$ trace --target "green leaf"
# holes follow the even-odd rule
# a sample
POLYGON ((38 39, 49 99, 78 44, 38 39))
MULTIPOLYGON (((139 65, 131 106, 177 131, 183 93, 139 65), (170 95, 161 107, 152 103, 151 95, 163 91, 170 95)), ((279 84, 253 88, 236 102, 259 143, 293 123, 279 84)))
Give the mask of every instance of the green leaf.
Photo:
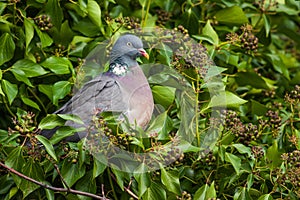
POLYGON ((165 200, 167 199, 166 194, 166 192, 161 185, 159 185, 153 181, 152 181, 150 186, 146 191, 142 197, 143 200, 154 200, 158 199, 161 200, 165 200))
POLYGON ((18 88, 16 84, 13 84, 8 81, 4 79, 3 79, 1 83, 1 84, 3 91, 7 97, 9 104, 11 105, 16 96, 18 92, 18 88))
POLYGON ((70 73, 70 69, 73 68, 72 63, 65 57, 57 57, 53 56, 48 58, 43 62, 41 64, 42 66, 49 69, 50 70, 54 73, 57 74, 68 74, 70 73))
POLYGON ((161 167, 161 180, 163 184, 164 184, 168 191, 172 192, 176 194, 180 194, 180 184, 179 179, 178 172, 171 173, 170 171, 166 171, 164 167, 161 167))
POLYGON ((104 164, 97 159, 92 159, 94 160, 93 169, 93 176, 92 178, 94 179, 104 172, 105 168, 106 170, 107 165, 104 164))
POLYGON ((34 28, 37 33, 37 34, 40 39, 42 45, 42 49, 43 48, 50 46, 53 42, 52 38, 45 32, 43 32, 35 25, 34 24, 34 28))
POLYGON ((237 200, 252 200, 251 196, 250 196, 248 191, 247 191, 246 187, 242 187, 244 188, 239 188, 239 191, 236 191, 234 195, 234 198, 232 199, 237 200))
POLYGON ((273 196, 272 198, 271 194, 265 194, 261 196, 257 199, 260 200, 273 200, 273 196))
POLYGON ((290 77, 289 72, 287 66, 285 66, 281 58, 276 54, 266 54, 271 62, 272 64, 272 65, 276 71, 280 73, 289 80, 290 80, 290 77))
POLYGON ((238 175, 240 173, 241 163, 241 159, 238 157, 230 153, 226 152, 225 153, 225 161, 230 162, 238 175))
POLYGON ((84 124, 84 123, 79 116, 72 114, 57 114, 58 116, 67 121, 68 120, 72 121, 79 124, 84 124))
POLYGON ((251 112, 256 115, 261 116, 265 114, 268 110, 269 108, 265 105, 262 104, 257 101, 253 100, 249 100, 251 101, 251 112))
POLYGON ((85 175, 85 166, 79 167, 79 162, 73 163, 69 161, 67 160, 69 159, 65 159, 62 166, 61 173, 66 182, 69 187, 72 187, 75 183, 77 181, 85 175))
POLYGON ((214 182, 213 182, 210 187, 208 184, 206 184, 201 187, 195 192, 194 199, 201 200, 205 200, 213 198, 216 198, 217 197, 216 192, 214 186, 214 182))
POLYGON ((21 70, 23 71, 26 77, 34 77, 41 76, 49 72, 45 71, 39 64, 33 62, 33 61, 26 59, 21 59, 23 60, 18 60, 17 62, 13 64, 12 69, 16 69, 21 70))
POLYGON ((87 6, 88 16, 93 23, 97 26, 102 33, 104 33, 104 30, 102 25, 101 14, 101 9, 97 2, 93 0, 88 0, 87 6))
MULTIPOLYGON (((29 177, 33 178, 35 180, 40 181, 44 180, 43 173, 44 175, 44 173, 39 163, 34 161, 33 158, 30 158, 29 161, 25 162, 22 172, 24 174, 29 177)), ((35 190, 39 188, 40 186, 36 184, 31 182, 24 179, 22 179, 22 181, 20 185, 19 186, 22 192, 23 192, 23 196, 24 198, 35 190)))
POLYGON ((24 18, 25 35, 25 40, 26 50, 26 54, 30 51, 28 50, 30 42, 31 42, 34 35, 34 28, 32 24, 34 23, 30 20, 26 18, 24 18))
POLYGON ((22 170, 22 166, 24 165, 25 161, 22 154, 22 146, 19 146, 15 148, 10 152, 5 161, 5 165, 18 171, 22 170))
POLYGON ((56 161, 58 160, 55 153, 54 149, 52 145, 47 138, 41 135, 37 135, 36 138, 37 138, 39 142, 41 142, 50 156, 56 161))
MULTIPOLYGON (((22 154, 22 146, 17 146, 19 147, 14 148, 8 155, 5 161, 5 165, 18 171, 22 171, 23 167, 24 163, 25 165, 25 160, 22 154)), ((14 182, 18 185, 21 183, 22 179, 19 177, 15 175, 13 175, 14 182)))
POLYGON ((264 79, 260 78, 262 77, 257 74, 258 73, 250 72, 238 72, 236 75, 235 79, 239 86, 244 86, 251 85, 253 87, 263 89, 270 89, 264 79))
POLYGON ((251 149, 250 147, 246 147, 245 145, 238 143, 234 144, 231 145, 236 148, 238 152, 242 154, 246 154, 250 157, 252 153, 251 149))
POLYGON ((70 93, 71 89, 71 85, 70 82, 66 81, 58 81, 60 82, 56 82, 53 86, 52 88, 53 96, 53 103, 54 105, 58 105, 58 101, 59 99, 63 99, 66 95, 70 93))
POLYGON ((74 135, 74 133, 86 130, 84 128, 80 128, 76 129, 68 126, 62 126, 64 127, 60 127, 51 138, 50 140, 51 144, 56 144, 62 140, 70 136, 74 135))
POLYGON ((209 19, 204 27, 203 26, 202 34, 211 38, 213 42, 212 44, 214 45, 218 45, 219 43, 219 39, 218 35, 211 25, 209 19))
POLYGON ((37 103, 36 103, 30 99, 26 97, 23 95, 21 95, 21 99, 25 104, 34 108, 40 111, 40 109, 37 103))
POLYGON ((152 122, 147 130, 147 133, 151 134, 152 133, 158 133, 158 139, 162 139, 161 140, 169 138, 169 133, 172 129, 172 121, 168 115, 167 116, 168 111, 165 111, 156 117, 153 122, 152 122))
POLYGON ((208 106, 209 108, 216 107, 237 107, 247 102, 246 100, 242 99, 236 95, 228 91, 224 91, 226 92, 222 92, 218 95, 215 95, 212 97, 210 102, 208 106))
POLYGON ((278 147, 278 142, 275 140, 274 139, 272 146, 270 146, 267 150, 266 156, 267 158, 270 162, 269 161, 269 165, 273 170, 276 166, 277 168, 282 162, 282 160, 278 158, 282 157, 281 156, 281 152, 280 154, 278 147))
POLYGON ((49 114, 44 118, 42 119, 38 126, 39 129, 52 129, 58 126, 63 126, 65 122, 65 120, 64 120, 60 117, 54 114, 49 114))
POLYGON ((150 187, 151 182, 150 179, 149 173, 147 173, 148 169, 144 163, 141 163, 139 167, 135 170, 134 177, 138 184, 138 196, 141 197, 146 191, 148 187, 150 187))
POLYGON ((60 29, 62 20, 63 20, 63 13, 62 9, 60 5, 60 1, 58 0, 48 0, 46 6, 45 5, 46 13, 51 17, 51 21, 53 24, 55 28, 60 29))
POLYGON ((262 17, 263 15, 264 24, 266 35, 266 37, 268 37, 271 29, 271 25, 267 15, 263 14, 262 17))
MULTIPOLYGON (((88 172, 84 174, 83 178, 80 179, 76 184, 75 189, 79 191, 89 192, 90 193, 94 194, 98 191, 97 190, 96 180, 92 178, 93 171, 92 173, 92 171, 88 171, 88 172)), ((86 198, 84 199, 88 199, 90 198, 86 198)), ((81 197, 80 199, 82 199, 81 197)))
POLYGON ((41 84, 39 85, 38 86, 39 91, 43 93, 51 100, 53 100, 53 92, 52 87, 54 86, 50 85, 41 84))
POLYGON ((0 38, 0 66, 4 64, 4 63, 8 61, 12 58, 13 58, 15 49, 15 44, 12 37, 9 33, 4 33, 0 38))
POLYGON ((163 86, 156 85, 151 88, 153 96, 154 99, 156 103, 161 105, 165 107, 166 109, 174 102, 175 96, 175 94, 176 88, 164 86, 163 86))
POLYGON ((27 77, 24 71, 21 70, 16 68, 11 68, 10 70, 18 81, 24 82, 26 84, 31 87, 33 87, 33 86, 30 81, 27 77))
POLYGON ((231 6, 233 7, 224 8, 219 10, 215 15, 217 21, 221 23, 228 24, 234 24, 239 25, 243 24, 248 23, 248 20, 246 16, 241 7, 237 6, 231 6))

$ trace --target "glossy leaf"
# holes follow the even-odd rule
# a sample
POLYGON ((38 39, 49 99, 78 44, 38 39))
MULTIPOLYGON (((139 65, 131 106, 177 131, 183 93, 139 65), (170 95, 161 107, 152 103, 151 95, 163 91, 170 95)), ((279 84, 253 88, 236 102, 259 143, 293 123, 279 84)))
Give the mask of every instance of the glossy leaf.
POLYGON ((26 97, 23 95, 21 95, 21 99, 23 102, 24 103, 27 105, 32 107, 38 110, 40 110, 39 105, 35 102, 27 97, 26 97))
POLYGON ((152 122, 147 130, 148 133, 150 134, 157 133, 158 135, 158 139, 166 139, 168 138, 168 134, 169 132, 172 128, 172 122, 170 118, 167 113, 167 110, 156 117, 154 121, 152 122))
POLYGON ((224 92, 223 92, 217 95, 213 96, 208 106, 209 108, 214 107, 236 107, 241 105, 247 102, 247 101, 228 91, 224 92))
POLYGON ((77 182, 75 181, 77 181, 85 175, 85 167, 79 167, 79 162, 73 163, 67 159, 65 159, 62 166, 61 171, 61 173, 64 179, 70 188, 71 187, 77 182))
POLYGON ((146 200, 150 200, 157 199, 164 200, 168 199, 166 197, 166 192, 163 188, 163 187, 154 182, 153 183, 152 181, 150 186, 146 191, 142 197, 142 199, 146 200))
POLYGON ((35 77, 44 75, 48 72, 42 68, 39 64, 33 62, 33 61, 26 59, 21 59, 23 60, 18 60, 17 62, 13 64, 12 69, 18 70, 22 70, 24 73, 26 77, 35 77))
POLYGON ((71 89, 71 87, 70 82, 66 81, 58 81, 60 82, 56 82, 53 86, 52 88, 53 98, 53 104, 57 105, 58 104, 58 100, 62 99, 63 98, 68 94, 70 93, 71 89))
POLYGON ((240 173, 241 163, 241 159, 235 155, 227 152, 225 154, 225 161, 230 162, 233 167, 238 175, 240 173))
POLYGON ((5 33, 1 35, 0 40, 0 66, 11 59, 14 55, 15 49, 16 48, 15 44, 13 40, 13 38, 9 33, 5 33))
POLYGON ((54 114, 49 114, 44 118, 42 119, 38 126, 39 129, 52 129, 58 126, 60 126, 64 125, 65 121, 66 120, 64 120, 58 116, 54 114))
POLYGON ((176 194, 180 194, 180 184, 179 180, 178 173, 174 172, 173 173, 165 170, 164 168, 161 168, 161 180, 163 184, 164 184, 168 191, 172 192, 176 194), (175 175, 176 174, 178 175, 175 175))
POLYGON ((49 155, 56 161, 58 160, 56 156, 56 154, 52 145, 49 141, 48 139, 41 135, 37 135, 36 137, 38 140, 38 141, 42 143, 46 150, 49 155))
POLYGON ((38 86, 39 91, 43 93, 51 100, 53 100, 53 92, 52 87, 54 86, 50 85, 41 84, 39 85, 38 86))
MULTIPOLYGON (((40 181, 44 179, 43 175, 43 171, 40 165, 32 159, 29 159, 29 162, 25 162, 22 172, 29 177, 33 178, 35 180, 40 181)), ((23 193, 24 198, 35 190, 39 188, 40 186, 36 184, 31 182, 24 179, 22 179, 22 181, 20 185, 20 188, 23 193)))
POLYGON ((207 21, 206 25, 203 27, 202 34, 212 39, 211 41, 213 45, 218 45, 219 41, 219 39, 218 35, 213 28, 210 23, 210 21, 207 21))
POLYGON ((88 0, 87 6, 88 16, 91 20, 99 29, 100 31, 101 29, 102 33, 104 32, 102 24, 101 13, 101 9, 97 2, 93 0, 88 0))
POLYGON ((53 73, 58 74, 69 74, 70 72, 71 67, 72 69, 72 65, 71 63, 67 58, 63 57, 57 57, 53 56, 48 58, 43 62, 41 64, 42 66, 52 71, 53 73))
POLYGON ((8 81, 4 79, 3 79, 1 83, 2 89, 7 98, 10 105, 11 105, 16 96, 18 92, 18 88, 16 84, 13 84, 8 81))
POLYGON ((237 6, 234 6, 226 8, 220 10, 215 14, 216 20, 220 22, 220 23, 229 24, 244 24, 248 22, 248 19, 243 11, 241 7, 237 6))
POLYGON ((161 105, 165 108, 167 109, 173 102, 175 98, 175 94, 176 88, 169 87, 165 86, 161 86, 157 85, 152 87, 152 91, 153 97, 156 103, 161 105))

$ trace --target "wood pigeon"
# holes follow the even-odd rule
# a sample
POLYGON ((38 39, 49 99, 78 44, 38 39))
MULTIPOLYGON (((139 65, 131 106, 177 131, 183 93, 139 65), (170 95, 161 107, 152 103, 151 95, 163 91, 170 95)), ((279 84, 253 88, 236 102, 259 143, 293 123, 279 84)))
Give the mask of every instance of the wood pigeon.
MULTIPOLYGON (((154 104, 151 90, 148 82, 136 59, 141 56, 148 58, 150 57, 143 48, 143 44, 140 38, 134 35, 126 34, 127 35, 120 36, 112 48, 110 55, 110 61, 109 70, 88 82, 63 106, 54 113, 59 114, 74 114, 80 117, 87 127, 90 124, 95 111, 101 112, 105 111, 116 112, 120 112, 126 116, 130 124, 135 124, 145 129, 151 118, 154 107, 154 104)), ((87 132, 80 132, 72 136, 67 138, 66 141, 78 141, 87 135, 87 132)), ((42 130, 41 134, 49 139, 59 127, 51 130, 42 130)), ((83 126, 67 120, 66 125, 76 128, 83 126)))

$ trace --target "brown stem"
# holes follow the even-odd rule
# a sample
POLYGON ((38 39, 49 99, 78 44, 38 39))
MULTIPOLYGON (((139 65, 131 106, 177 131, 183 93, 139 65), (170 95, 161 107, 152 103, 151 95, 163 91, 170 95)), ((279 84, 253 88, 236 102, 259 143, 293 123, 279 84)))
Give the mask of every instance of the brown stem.
POLYGON ((59 188, 48 185, 31 178, 19 172, 14 169, 7 166, 1 162, 0 161, 0 166, 1 166, 9 171, 14 174, 15 174, 20 177, 26 180, 36 184, 45 188, 48 189, 55 191, 62 192, 66 192, 84 196, 91 197, 95 199, 105 200, 109 200, 105 197, 102 197, 91 193, 80 191, 72 189, 64 188, 59 188))

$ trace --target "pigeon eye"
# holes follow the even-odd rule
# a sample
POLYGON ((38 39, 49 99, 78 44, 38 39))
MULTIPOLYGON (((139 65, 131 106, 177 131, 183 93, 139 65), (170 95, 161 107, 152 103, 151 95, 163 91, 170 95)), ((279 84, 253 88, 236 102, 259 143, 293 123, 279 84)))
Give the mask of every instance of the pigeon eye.
POLYGON ((132 46, 132 43, 131 42, 127 42, 127 46, 132 46))

